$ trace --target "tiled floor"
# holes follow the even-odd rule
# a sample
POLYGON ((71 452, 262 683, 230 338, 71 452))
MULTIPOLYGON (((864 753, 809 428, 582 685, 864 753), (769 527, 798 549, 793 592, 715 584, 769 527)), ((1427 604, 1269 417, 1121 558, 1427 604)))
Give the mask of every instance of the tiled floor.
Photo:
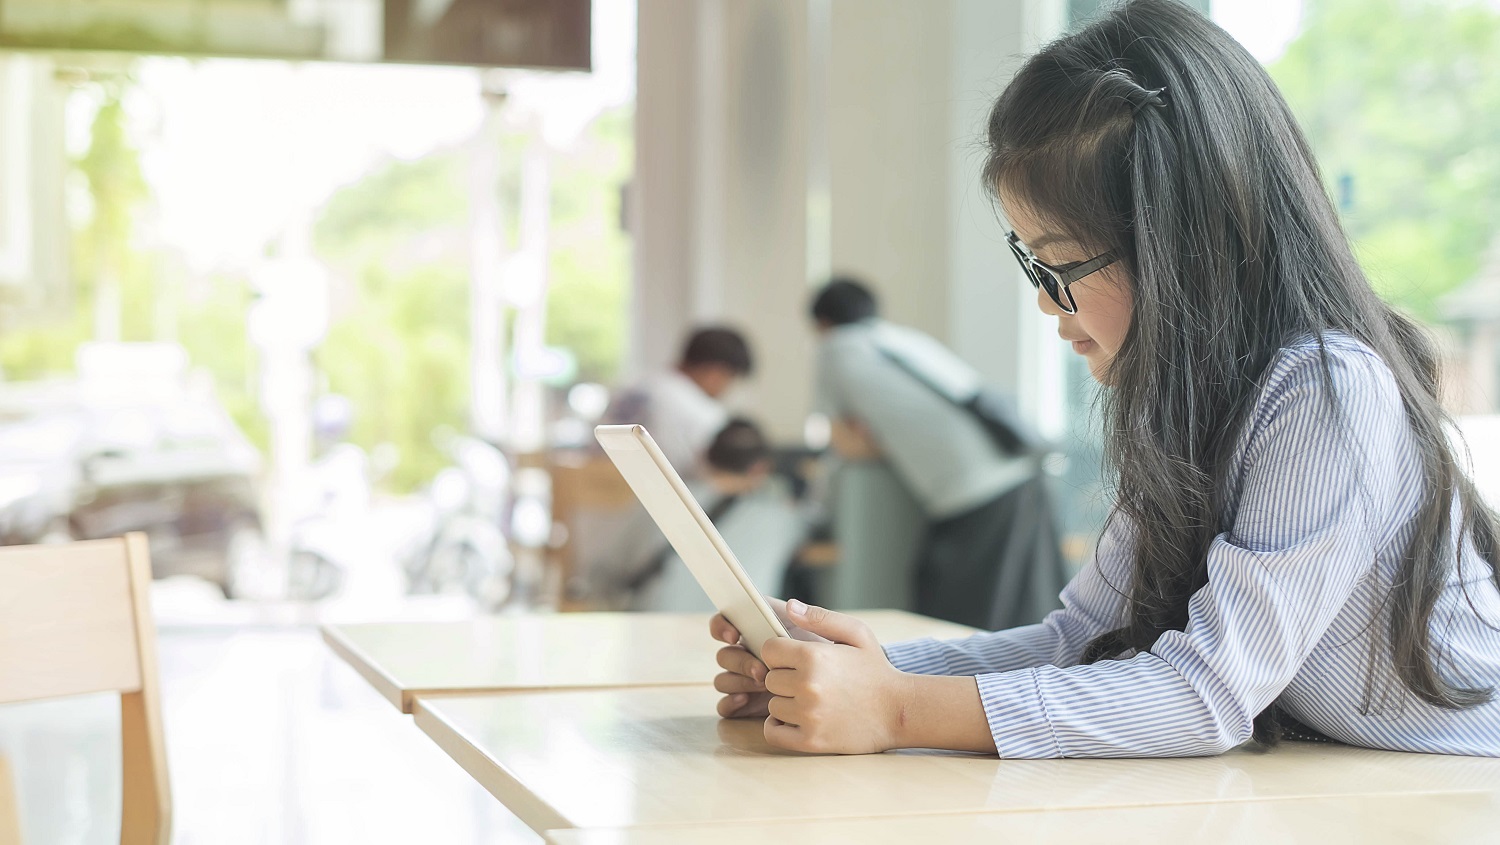
MULTIPOLYGON (((175 812, 174 843, 185 845, 338 845, 342 843, 515 843, 540 841, 355 673, 329 653, 312 626, 164 625, 159 633, 166 726, 175 812)), ((0 748, 14 767, 26 844, 118 843, 119 767, 117 698, 92 697, 0 708, 0 748)))

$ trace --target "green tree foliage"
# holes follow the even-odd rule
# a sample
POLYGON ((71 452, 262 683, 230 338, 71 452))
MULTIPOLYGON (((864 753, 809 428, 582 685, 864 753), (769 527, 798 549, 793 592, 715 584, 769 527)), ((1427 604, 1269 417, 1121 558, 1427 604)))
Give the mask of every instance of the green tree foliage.
POLYGON ((464 184, 466 160, 460 152, 446 151, 408 162, 393 162, 338 192, 330 198, 316 227, 315 239, 319 249, 336 257, 347 257, 362 250, 368 256, 389 253, 382 241, 392 236, 409 237, 430 233, 460 231, 467 221, 468 197, 464 184))
POLYGON ((136 222, 150 199, 149 187, 142 175, 139 152, 129 136, 126 103, 132 82, 128 74, 106 82, 98 93, 103 95, 92 120, 89 147, 71 165, 87 187, 88 209, 87 221, 72 233, 71 255, 73 307, 60 313, 43 314, 0 333, 0 370, 8 379, 29 380, 72 374, 78 346, 94 338, 94 310, 102 281, 120 286, 120 339, 127 341, 176 341, 185 348, 192 366, 204 368, 213 376, 219 398, 243 430, 263 449, 267 441, 266 423, 258 405, 253 350, 247 336, 246 315, 252 298, 245 279, 216 276, 180 284, 183 275, 165 251, 136 244, 136 222))
POLYGON ((1270 69, 1307 132, 1365 270, 1386 297, 1425 319, 1437 318, 1436 298, 1473 277, 1488 245, 1500 232, 1500 9, 1479 0, 1307 0, 1302 33, 1270 69))
POLYGON ((24 325, 7 326, 0 333, 0 371, 7 380, 24 381, 68 374, 73 370, 76 351, 79 345, 89 339, 93 329, 91 313, 84 309, 61 314, 45 314, 33 319, 28 319, 24 325))
POLYGON ((162 294, 174 297, 177 318, 174 322, 175 338, 187 351, 192 366, 204 369, 212 375, 218 397, 237 424, 263 452, 269 445, 269 427, 259 402, 259 384, 256 352, 248 334, 246 317, 253 302, 253 293, 247 279, 225 275, 213 275, 164 290, 162 294))
POLYGON ((121 285, 123 295, 150 286, 131 244, 134 217, 148 192, 139 165, 139 154, 128 137, 124 101, 129 79, 112 80, 99 91, 103 96, 91 122, 90 143, 85 153, 72 162, 73 171, 83 177, 89 196, 88 222, 73 233, 71 248, 72 288, 75 292, 77 307, 70 313, 45 313, 21 326, 7 327, 0 339, 0 369, 8 379, 23 380, 68 374, 73 370, 76 348, 93 336, 93 308, 102 278, 121 285))
MULTIPOLYGON (((411 161, 392 161, 331 196, 314 230, 315 251, 334 269, 332 325, 315 358, 325 390, 348 396, 357 408, 352 440, 368 448, 391 442, 403 457, 390 482, 398 490, 409 490, 431 478, 448 460, 432 441, 435 430, 466 428, 468 397, 469 238, 469 160, 465 150, 456 148, 411 161)), ((224 276, 189 279, 164 251, 137 244, 136 223, 151 199, 128 128, 128 78, 106 88, 94 118, 90 147, 73 165, 88 188, 90 214, 73 239, 74 308, 0 332, 0 373, 17 380, 71 373, 77 346, 90 339, 100 280, 120 286, 122 340, 176 340, 188 350, 190 362, 212 373, 221 400, 252 439, 266 447, 266 424, 259 406, 255 353, 245 326, 253 295, 247 279, 224 276)), ((620 191, 632 166, 631 109, 626 107, 600 117, 571 148, 553 154, 547 342, 573 350, 581 378, 608 381, 617 374, 624 341, 629 271, 629 241, 620 228, 620 191)), ((527 138, 509 134, 501 141, 500 193, 509 245, 515 246, 520 167, 527 138)))
POLYGON ((602 115, 592 125, 577 149, 560 157, 554 167, 549 262, 550 285, 547 312, 547 343, 570 349, 578 360, 580 380, 610 383, 617 379, 624 350, 630 274, 630 240, 622 230, 621 192, 633 167, 632 110, 623 108, 602 115))
POLYGON ((129 82, 119 80, 105 88, 105 97, 93 120, 89 147, 83 156, 75 162, 76 169, 86 180, 92 202, 90 221, 83 231, 78 258, 85 259, 75 264, 81 275, 80 281, 86 284, 102 274, 117 273, 130 244, 135 216, 148 193, 140 168, 138 151, 128 137, 124 97, 129 82))
POLYGON ((385 442, 396 446, 401 459, 387 483, 404 492, 428 480, 447 461, 431 438, 437 428, 465 426, 468 391, 468 277, 466 257, 468 200, 464 182, 466 159, 461 151, 445 151, 413 161, 393 161, 331 196, 314 230, 316 251, 334 268, 331 329, 314 355, 328 391, 349 397, 356 411, 350 439, 368 449, 385 442))
POLYGON ((445 427, 462 428, 465 424, 468 394, 468 275, 462 267, 433 263, 390 274, 377 265, 367 265, 361 279, 360 297, 334 324, 315 357, 330 391, 347 396, 356 407, 352 441, 368 447, 383 443, 396 444, 402 458, 388 481, 395 490, 407 491, 430 479, 448 460, 433 442, 433 432, 445 427))
MULTIPOLYGON (((449 460, 433 441, 434 431, 467 427, 469 385, 469 160, 466 149, 441 151, 414 161, 392 161, 332 196, 315 228, 315 249, 335 270, 333 325, 315 356, 328 390, 351 398, 357 411, 352 440, 368 449, 385 442, 395 444, 402 459, 389 482, 395 490, 408 490, 430 479, 449 460)), ((573 148, 554 154, 552 165, 547 343, 569 348, 578 360, 581 379, 609 380, 617 374, 624 340, 629 269, 628 240, 620 229, 620 189, 631 167, 631 113, 624 109, 600 117, 573 148)), ((514 247, 524 137, 511 135, 502 140, 499 184, 508 246, 514 247)))

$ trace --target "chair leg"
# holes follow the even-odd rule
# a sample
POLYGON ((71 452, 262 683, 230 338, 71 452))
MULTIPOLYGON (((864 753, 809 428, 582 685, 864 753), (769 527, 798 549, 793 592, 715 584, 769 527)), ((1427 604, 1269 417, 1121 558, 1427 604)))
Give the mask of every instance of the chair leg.
POLYGON ((137 533, 125 537, 135 611, 137 645, 141 674, 141 690, 120 695, 123 769, 122 845, 168 845, 171 829, 171 803, 166 754, 163 735, 155 625, 150 611, 149 594, 151 579, 150 561, 145 535, 137 533))
POLYGON ((159 733, 150 727, 147 715, 147 703, 142 692, 121 695, 121 716, 123 775, 123 792, 121 838, 122 845, 167 845, 170 838, 170 801, 166 779, 164 750, 159 733))
POLYGON ((14 780, 9 762, 4 755, 0 753, 0 845, 20 845, 22 840, 21 835, 19 812, 14 780))

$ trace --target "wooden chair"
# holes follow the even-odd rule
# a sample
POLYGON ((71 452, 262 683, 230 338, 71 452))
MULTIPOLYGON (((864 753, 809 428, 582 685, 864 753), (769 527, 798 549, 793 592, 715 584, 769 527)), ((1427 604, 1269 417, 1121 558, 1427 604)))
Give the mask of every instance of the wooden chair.
POLYGON ((19 815, 16 794, 9 764, 4 755, 0 755, 0 845, 21 845, 21 834, 19 824, 19 815))
POLYGON ((551 481, 552 520, 564 530, 555 533, 561 538, 550 547, 549 566, 561 595, 558 607, 564 610, 589 609, 567 597, 567 589, 575 573, 574 543, 581 517, 587 514, 617 512, 635 506, 636 499, 628 484, 608 457, 601 455, 561 458, 549 462, 548 469, 551 481))
POLYGON ((0 704, 104 692, 120 692, 123 763, 122 845, 166 845, 170 836, 170 797, 162 727, 155 632, 149 608, 151 569, 145 535, 136 533, 123 538, 59 545, 0 548, 0 704))

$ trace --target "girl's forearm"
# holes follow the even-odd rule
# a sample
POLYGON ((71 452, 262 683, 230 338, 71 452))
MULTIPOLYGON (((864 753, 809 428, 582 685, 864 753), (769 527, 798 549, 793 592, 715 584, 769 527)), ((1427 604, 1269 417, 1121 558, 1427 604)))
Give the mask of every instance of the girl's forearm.
POLYGON ((907 674, 902 676, 903 687, 893 733, 899 747, 916 748, 929 748, 996 753, 996 747, 980 697, 976 679, 971 676, 947 676, 907 674))

